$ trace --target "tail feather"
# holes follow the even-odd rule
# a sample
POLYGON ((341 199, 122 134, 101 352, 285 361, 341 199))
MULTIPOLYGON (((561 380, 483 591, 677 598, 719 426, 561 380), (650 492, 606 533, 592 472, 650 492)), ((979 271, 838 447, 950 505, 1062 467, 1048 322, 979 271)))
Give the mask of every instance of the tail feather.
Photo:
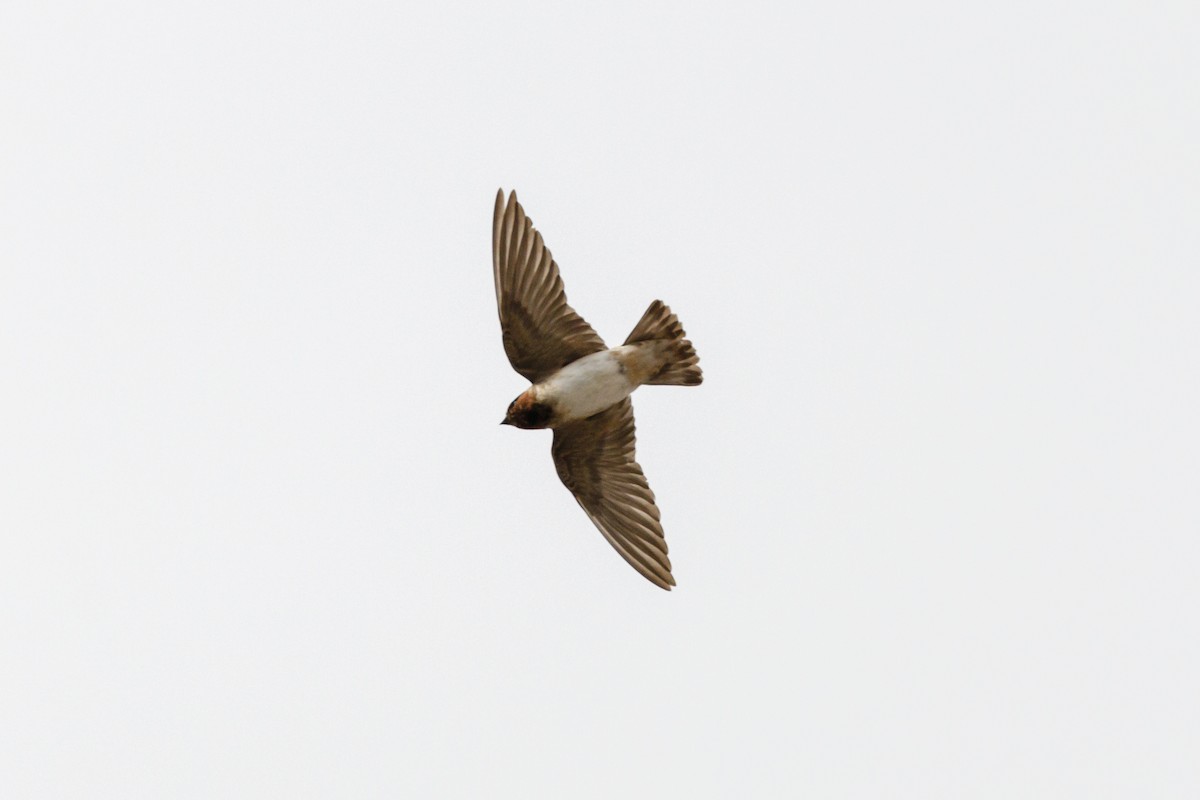
POLYGON ((686 334, 677 317, 666 304, 659 300, 654 300, 623 344, 627 345, 642 342, 658 342, 664 345, 664 364, 647 383, 661 385, 699 385, 702 381, 702 373, 698 363, 698 357, 691 342, 685 338, 686 334))

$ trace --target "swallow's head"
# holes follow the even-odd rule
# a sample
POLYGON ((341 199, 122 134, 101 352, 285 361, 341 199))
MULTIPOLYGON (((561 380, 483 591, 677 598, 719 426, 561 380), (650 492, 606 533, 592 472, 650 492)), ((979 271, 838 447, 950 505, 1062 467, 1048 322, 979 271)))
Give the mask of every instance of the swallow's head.
POLYGON ((538 402, 533 396, 531 392, 527 390, 513 401, 508 408, 506 415, 501 424, 513 425, 519 428, 528 429, 539 429, 547 427, 553 414, 551 407, 547 403, 538 402))

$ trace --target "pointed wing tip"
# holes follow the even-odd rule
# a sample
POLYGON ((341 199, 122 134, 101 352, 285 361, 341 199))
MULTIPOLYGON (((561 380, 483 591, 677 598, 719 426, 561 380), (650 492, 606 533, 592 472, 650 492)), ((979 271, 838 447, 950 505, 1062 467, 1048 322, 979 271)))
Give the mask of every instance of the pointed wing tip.
POLYGON ((652 584, 665 591, 670 592, 676 586, 676 582, 672 574, 668 571, 665 576, 651 572, 638 569, 638 572, 652 584))
POLYGON ((498 212, 502 212, 507 206, 511 206, 516 203, 516 194, 515 190, 509 192, 508 201, 505 201, 505 192, 502 186, 497 189, 496 202, 496 208, 498 212))
POLYGON ((677 586, 674 576, 668 571, 665 575, 643 567, 638 565, 626 558, 625 560, 647 581, 653 585, 665 591, 669 592, 677 586))

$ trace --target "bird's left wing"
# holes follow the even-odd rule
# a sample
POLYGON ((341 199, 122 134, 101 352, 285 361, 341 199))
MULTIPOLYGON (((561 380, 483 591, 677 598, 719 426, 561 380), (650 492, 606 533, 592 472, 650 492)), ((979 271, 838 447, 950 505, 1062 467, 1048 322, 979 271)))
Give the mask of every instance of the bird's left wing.
POLYGON ((552 453, 559 476, 609 543, 632 566, 647 579, 666 590, 675 585, 655 498, 635 457, 635 428, 631 401, 626 397, 622 402, 588 419, 573 422, 555 429, 552 453))
POLYGON ((538 232, 517 201, 515 192, 511 193, 506 205, 502 189, 497 196, 494 216, 493 237, 494 280, 505 351, 514 369, 533 383, 537 383, 567 364, 583 356, 606 349, 605 344, 588 323, 568 305, 558 267, 538 232))

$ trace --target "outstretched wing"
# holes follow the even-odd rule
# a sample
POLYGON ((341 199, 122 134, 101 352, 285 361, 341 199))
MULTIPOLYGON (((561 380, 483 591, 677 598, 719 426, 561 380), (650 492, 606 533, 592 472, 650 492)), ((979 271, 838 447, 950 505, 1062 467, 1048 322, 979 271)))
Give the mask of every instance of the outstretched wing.
POLYGON ((675 585, 655 498, 635 457, 635 428, 631 401, 627 398, 600 414, 555 429, 552 453, 559 476, 600 531, 623 558, 647 579, 666 590, 675 585))
POLYGON ((568 305, 558 267, 517 200, 515 192, 510 194, 507 206, 501 189, 496 200, 493 229, 493 254, 495 287, 505 350, 514 369, 533 383, 537 383, 567 364, 583 356, 606 349, 604 342, 588 324, 568 305))

